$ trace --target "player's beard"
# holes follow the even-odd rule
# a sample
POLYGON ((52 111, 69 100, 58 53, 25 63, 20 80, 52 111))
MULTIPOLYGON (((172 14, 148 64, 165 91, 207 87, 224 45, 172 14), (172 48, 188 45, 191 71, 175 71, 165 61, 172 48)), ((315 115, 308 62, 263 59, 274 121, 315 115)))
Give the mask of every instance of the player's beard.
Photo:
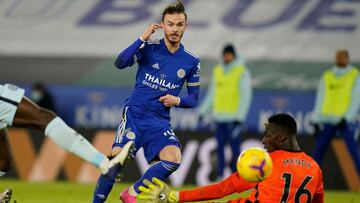
POLYGON ((168 41, 172 44, 175 44, 180 43, 184 33, 179 33, 181 34, 166 34, 166 37, 168 41))

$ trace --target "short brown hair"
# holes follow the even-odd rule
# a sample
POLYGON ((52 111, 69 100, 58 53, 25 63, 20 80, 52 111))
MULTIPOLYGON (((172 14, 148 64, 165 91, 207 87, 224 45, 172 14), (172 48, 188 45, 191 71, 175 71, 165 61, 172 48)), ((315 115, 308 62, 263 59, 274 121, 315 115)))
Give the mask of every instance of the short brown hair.
POLYGON ((163 10, 162 15, 162 21, 163 21, 166 14, 172 14, 176 13, 181 14, 182 12, 185 16, 185 21, 187 21, 187 14, 185 13, 185 9, 184 5, 180 0, 176 0, 176 3, 170 5, 163 10))

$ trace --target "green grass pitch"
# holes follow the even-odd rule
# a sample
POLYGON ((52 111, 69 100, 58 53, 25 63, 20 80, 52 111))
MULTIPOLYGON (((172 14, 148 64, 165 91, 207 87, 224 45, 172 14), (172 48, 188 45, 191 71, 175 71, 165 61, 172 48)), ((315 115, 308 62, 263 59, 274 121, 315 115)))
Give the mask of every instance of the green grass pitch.
MULTIPOLYGON (((67 182, 34 183, 26 182, 15 180, 0 179, 0 188, 1 192, 5 187, 13 188, 13 195, 17 201, 17 203, 68 203, 91 202, 94 188, 94 184, 82 184, 67 182)), ((360 193, 340 191, 326 191, 325 196, 325 203, 360 203, 360 193)), ((129 186, 130 184, 123 183, 115 185, 111 194, 108 199, 107 203, 117 203, 121 202, 118 198, 120 191, 125 188, 129 186)), ((233 195, 223 199, 225 200, 232 199, 237 197, 237 195, 233 195)), ((193 186, 186 186, 185 188, 190 188, 193 186)), ((249 193, 246 193, 241 196, 245 196, 249 193)))

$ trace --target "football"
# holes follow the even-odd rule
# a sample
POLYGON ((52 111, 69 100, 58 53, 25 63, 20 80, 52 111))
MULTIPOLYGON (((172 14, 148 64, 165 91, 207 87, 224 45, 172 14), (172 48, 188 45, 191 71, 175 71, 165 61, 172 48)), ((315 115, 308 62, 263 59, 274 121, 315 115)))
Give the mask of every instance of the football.
POLYGON ((244 178, 246 180, 252 182, 257 182, 261 181, 265 179, 271 174, 273 166, 272 165, 272 160, 268 152, 267 153, 264 149, 255 147, 252 147, 245 150, 240 154, 238 159, 237 162, 237 170, 240 176, 244 178))

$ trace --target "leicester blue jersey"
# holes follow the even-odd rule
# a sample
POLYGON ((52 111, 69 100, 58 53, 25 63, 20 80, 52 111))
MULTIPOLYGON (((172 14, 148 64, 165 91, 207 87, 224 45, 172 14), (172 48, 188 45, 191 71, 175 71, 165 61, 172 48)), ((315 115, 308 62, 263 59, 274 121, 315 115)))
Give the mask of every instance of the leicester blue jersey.
POLYGON ((183 45, 181 44, 178 50, 174 53, 169 52, 163 39, 159 41, 149 41, 142 44, 138 49, 134 58, 128 65, 132 65, 134 62, 138 62, 138 68, 136 78, 135 88, 132 92, 130 97, 126 101, 125 105, 128 106, 130 110, 137 112, 146 117, 158 117, 169 118, 170 107, 165 107, 163 103, 159 101, 159 98, 167 94, 178 96, 185 82, 188 87, 195 87, 199 88, 200 70, 200 65, 199 58, 185 49, 183 45))

